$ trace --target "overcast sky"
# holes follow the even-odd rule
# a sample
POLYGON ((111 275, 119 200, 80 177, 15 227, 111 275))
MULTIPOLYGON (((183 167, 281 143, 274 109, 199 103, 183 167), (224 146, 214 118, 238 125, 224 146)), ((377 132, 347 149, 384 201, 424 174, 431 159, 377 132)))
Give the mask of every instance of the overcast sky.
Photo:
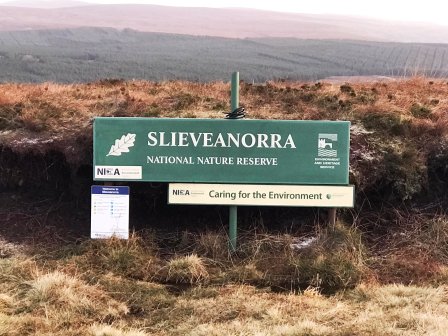
MULTIPOLYGON (((349 15, 372 17, 386 20, 415 21, 431 22, 446 25, 448 25, 448 0, 442 0, 334 0, 222 0, 133 0, 129 1, 117 0, 84 0, 84 2, 97 3, 143 3, 175 6, 214 7, 243 7, 288 12, 349 15)), ((46 0, 26 0, 26 2, 31 2, 38 3, 46 0)), ((11 0, 0 0, 0 3, 11 2, 11 0)))

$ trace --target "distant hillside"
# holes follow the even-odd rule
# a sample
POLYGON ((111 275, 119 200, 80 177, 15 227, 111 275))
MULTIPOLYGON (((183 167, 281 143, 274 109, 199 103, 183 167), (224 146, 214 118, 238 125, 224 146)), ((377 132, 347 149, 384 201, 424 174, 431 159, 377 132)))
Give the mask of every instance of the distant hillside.
POLYGON ((64 8, 73 7, 88 6, 92 4, 86 2, 73 0, 48 0, 44 1, 26 0, 17 0, 13 1, 6 2, 3 6, 17 7, 36 8, 48 8, 46 9, 55 8, 64 8))
POLYGON ((423 74, 432 77, 448 77, 448 44, 389 43, 342 40, 308 40, 288 38, 257 38, 235 39, 154 33, 98 28, 80 28, 76 29, 9 32, 0 32, 0 82, 43 82, 47 81, 64 82, 84 82, 107 78, 160 80, 179 79, 198 81, 228 80, 232 71, 240 71, 243 80, 261 82, 272 79, 317 80, 333 76, 408 76, 423 74))
POLYGON ((0 30, 6 31, 40 29, 75 28, 90 26, 122 29, 129 28, 139 31, 211 36, 235 38, 288 37, 307 39, 347 39, 379 41, 438 43, 448 43, 448 26, 440 26, 428 24, 405 23, 391 22, 355 17, 282 13, 248 9, 229 8, 223 9, 174 7, 149 5, 99 5, 85 6, 81 5, 67 8, 33 8, 6 6, 0 6, 0 30))

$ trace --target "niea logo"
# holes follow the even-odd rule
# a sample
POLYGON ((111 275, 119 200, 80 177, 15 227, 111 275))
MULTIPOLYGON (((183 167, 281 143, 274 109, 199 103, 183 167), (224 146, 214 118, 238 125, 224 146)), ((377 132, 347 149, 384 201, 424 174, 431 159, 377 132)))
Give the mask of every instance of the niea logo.
POLYGON ((94 177, 95 179, 112 180, 142 180, 142 166, 95 166, 94 171, 95 176, 94 177))
POLYGON ((99 176, 120 176, 120 170, 117 168, 101 168, 97 167, 96 170, 96 175, 99 176))

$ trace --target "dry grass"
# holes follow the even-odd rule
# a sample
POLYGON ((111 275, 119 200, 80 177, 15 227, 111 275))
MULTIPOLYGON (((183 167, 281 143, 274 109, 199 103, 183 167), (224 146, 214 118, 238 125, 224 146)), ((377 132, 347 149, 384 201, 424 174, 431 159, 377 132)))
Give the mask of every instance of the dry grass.
MULTIPOLYGON (((151 278, 160 283, 135 279, 134 262, 127 262, 118 267, 109 265, 115 259, 109 256, 97 261, 88 272, 82 274, 78 263, 84 256, 86 261, 105 253, 107 248, 134 251, 131 258, 138 258, 138 253, 150 250, 146 242, 133 236, 131 242, 104 241, 87 244, 75 253, 62 255, 56 260, 50 255, 47 261, 43 255, 35 261, 25 254, 13 255, 0 260, 0 335, 81 335, 104 336, 189 335, 408 335, 445 335, 448 325, 448 294, 446 285, 380 285, 365 277, 358 278, 357 282, 327 297, 321 291, 332 284, 324 277, 343 278, 345 271, 327 262, 326 268, 317 265, 332 255, 345 259, 365 272, 366 253, 357 229, 339 224, 333 228, 316 230, 319 238, 305 250, 295 251, 288 244, 295 241, 293 237, 260 235, 250 242, 248 236, 237 256, 222 255, 223 259, 212 260, 193 254, 158 259, 162 265, 151 278), (311 260, 303 270, 299 264, 288 277, 292 279, 304 272, 308 272, 311 283, 318 275, 322 281, 311 286, 278 292, 268 286, 279 262, 275 257, 296 262, 306 258, 311 260)), ((209 232, 210 237, 197 236, 198 244, 190 249, 203 249, 204 242, 216 241, 216 233, 209 232)), ((194 244, 195 238, 189 235, 190 242, 194 244)), ((280 270, 284 271, 288 268, 283 264, 280 270)), ((333 258, 331 263, 338 264, 333 258)))
MULTIPOLYGON (((228 111, 229 91, 229 84, 224 82, 202 83, 171 81, 160 83, 140 81, 101 81, 96 83, 64 85, 51 83, 37 84, 0 84, 0 108, 15 107, 18 119, 33 130, 40 127, 53 131, 78 128, 95 116, 144 116, 148 113, 160 117, 178 117, 186 114, 208 118, 223 118, 221 112, 228 111)), ((415 119, 428 118, 435 121, 442 118, 448 107, 446 95, 448 88, 445 81, 416 77, 411 79, 385 83, 380 82, 347 84, 343 85, 320 83, 314 85, 300 82, 269 82, 265 85, 254 85, 243 83, 241 87, 241 105, 246 107, 251 117, 270 119, 352 119, 355 114, 362 113, 362 108, 371 107, 378 111, 388 111, 415 119), (413 110, 417 112, 417 117, 412 115, 413 110), (416 111, 416 106, 423 107, 416 111), (422 116, 419 111, 426 111, 422 116)))
POLYGON ((10 259, 10 265, 3 265, 2 269, 0 299, 0 335, 42 335, 46 334, 63 335, 74 335, 79 334, 79 330, 95 322, 112 321, 124 317, 128 312, 127 305, 111 298, 103 289, 96 285, 89 285, 78 276, 70 276, 59 271, 46 272, 29 260, 10 259))
MULTIPOLYGON (((333 84, 329 83, 269 82, 262 85, 241 84, 240 103, 248 112, 248 118, 304 120, 349 120, 357 127, 366 131, 352 135, 351 182, 356 184, 359 191, 375 188, 392 200, 411 199, 428 188, 427 174, 428 156, 438 156, 448 128, 448 86, 445 80, 414 77, 415 78, 384 82, 333 84), (398 159, 398 167, 391 167, 389 158, 398 159), (370 168, 373 163, 378 168, 374 173, 370 168)), ((180 81, 160 82, 105 80, 94 83, 63 85, 52 83, 32 84, 0 84, 0 130, 0 144, 18 153, 32 151, 42 153, 57 151, 74 167, 90 163, 92 129, 91 120, 96 116, 163 117, 170 118, 223 118, 223 112, 229 112, 229 83, 220 82, 206 83, 195 83, 180 81)), ((0 167, 2 174, 12 180, 21 171, 8 167, 0 167)), ((4 185, 30 183, 31 177, 22 178, 16 182, 0 181, 4 185)))
MULTIPOLYGON (((358 129, 366 132, 352 133, 351 146, 351 183, 356 184, 358 191, 375 190, 390 201, 399 201, 416 197, 428 188, 428 164, 442 165, 438 162, 431 163, 428 157, 439 157, 446 142, 448 119, 448 84, 440 79, 434 80, 422 77, 386 82, 372 82, 337 84, 328 83, 268 82, 262 85, 241 84, 240 103, 248 112, 248 118, 304 120, 349 120, 358 129), (378 168, 374 171, 369 168, 373 165, 378 168)), ((94 83, 63 85, 52 83, 32 84, 0 84, 0 128, 5 130, 0 133, 0 144, 16 153, 31 152, 47 153, 53 151, 61 153, 70 166, 77 167, 83 164, 91 164, 92 128, 91 121, 95 116, 161 117, 170 118, 223 118, 223 112, 229 112, 229 83, 220 82, 204 83, 195 83, 180 81, 155 82, 137 81, 104 80, 94 83)), ((1 185, 30 184, 32 177, 20 173, 20 169, 0 166, 0 171, 5 180, 0 180, 1 185)))
POLYGON ((30 289, 25 293, 26 300, 29 301, 30 306, 36 307, 44 307, 46 314, 49 314, 49 307, 53 306, 58 310, 53 313, 60 314, 61 308, 65 309, 71 314, 75 314, 96 315, 97 318, 104 319, 113 319, 128 312, 126 306, 108 298, 104 294, 98 287, 86 284, 77 277, 67 275, 58 271, 44 274, 29 282, 30 289))
MULTIPOLYGON (((192 316, 176 328, 176 335, 186 334, 191 335, 356 335, 443 335, 448 321, 446 317, 447 298, 443 288, 425 288, 398 286, 393 285, 384 287, 370 287, 360 286, 346 296, 327 297, 306 293, 299 295, 293 295, 262 293, 250 287, 243 286, 222 288, 218 297, 202 299, 194 304, 192 316)), ((180 308, 191 305, 190 300, 179 300, 180 308)))
POLYGON ((21 248, 19 245, 8 242, 7 242, 0 237, 0 259, 3 258, 7 258, 12 256, 17 255, 21 252, 21 248))
POLYGON ((91 336, 147 336, 148 334, 142 331, 131 329, 125 331, 108 325, 93 325, 90 330, 91 330, 91 336))
POLYGON ((86 241, 82 247, 81 252, 69 259, 67 267, 87 273, 93 270, 99 273, 107 273, 112 272, 116 274, 122 275, 138 279, 143 279, 148 280, 155 276, 161 266, 161 262, 158 256, 157 247, 152 234, 140 235, 132 232, 129 239, 125 240, 114 238, 103 240, 96 240, 86 241))
POLYGON ((362 241, 360 231, 354 227, 349 227, 339 221, 334 227, 323 228, 317 228, 309 244, 299 248, 297 242, 305 240, 310 237, 293 237, 289 235, 277 235, 261 234, 243 241, 241 249, 244 256, 243 262, 238 264, 229 274, 231 279, 238 279, 254 284, 272 286, 277 289, 288 290, 302 290, 310 286, 316 287, 326 292, 330 292, 348 288, 355 286, 363 277, 368 276, 369 272, 366 266, 367 251, 362 241))
POLYGON ((166 267, 166 281, 171 282, 185 284, 196 284, 200 283, 205 282, 209 279, 209 274, 206 267, 204 260, 196 255, 192 254, 193 255, 189 255, 181 257, 176 257, 168 261, 166 267))
POLYGON ((436 214, 424 214, 416 210, 408 214, 401 213, 396 210, 398 219, 400 223, 391 227, 387 236, 378 236, 372 265, 382 282, 421 283, 446 283, 446 266, 448 262, 448 219, 446 215, 436 214))
MULTIPOLYGON (((290 248, 300 237, 284 234, 251 233, 240 237, 240 246, 236 254, 228 253, 226 232, 185 233, 180 243, 170 249, 161 249, 154 235, 134 235, 128 240, 87 241, 58 248, 26 248, 0 240, 0 335, 124 335, 445 335, 448 329, 447 266, 448 221, 444 213, 410 213, 405 215, 394 209, 386 213, 377 213, 373 221, 365 215, 357 218, 358 227, 340 223, 332 228, 320 228, 308 233, 316 238, 310 246, 299 249, 290 248)), ((419 196, 423 191, 444 193, 448 120, 448 84, 444 81, 418 77, 385 83, 359 83, 349 84, 269 82, 264 85, 241 84, 241 105, 247 109, 249 118, 304 120, 308 119, 349 120, 354 124, 351 143, 351 181, 357 185, 357 190, 367 193, 369 207, 378 196, 382 202, 397 202, 419 196), (440 179, 430 184, 430 173, 440 179)), ((223 118, 222 112, 229 110, 229 84, 220 82, 203 84, 174 81, 159 83, 135 81, 102 81, 97 83, 65 85, 46 83, 38 85, 0 84, 0 145, 14 153, 55 151, 64 157, 71 168, 90 163, 88 155, 91 145, 91 119, 95 116, 183 117, 223 118)), ((18 168, 1 161, 0 180, 17 175, 18 185, 28 182, 18 168)))

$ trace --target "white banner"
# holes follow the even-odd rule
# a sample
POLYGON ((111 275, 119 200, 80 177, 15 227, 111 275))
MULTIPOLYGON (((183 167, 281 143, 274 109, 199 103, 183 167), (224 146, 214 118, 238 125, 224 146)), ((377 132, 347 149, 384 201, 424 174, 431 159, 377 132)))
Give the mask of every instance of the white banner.
POLYGON ((316 207, 354 207, 354 186, 323 186, 305 185, 280 185, 216 184, 197 184, 169 183, 168 199, 168 203, 173 204, 197 204, 220 205, 274 206, 293 206, 316 207))

